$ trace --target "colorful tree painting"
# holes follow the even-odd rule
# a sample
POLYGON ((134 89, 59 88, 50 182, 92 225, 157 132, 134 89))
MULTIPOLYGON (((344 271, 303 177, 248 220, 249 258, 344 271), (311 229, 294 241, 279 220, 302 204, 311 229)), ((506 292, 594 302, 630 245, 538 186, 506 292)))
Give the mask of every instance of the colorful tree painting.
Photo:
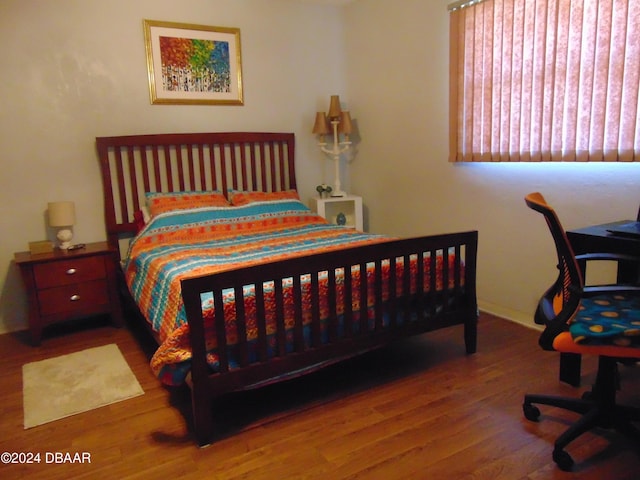
POLYGON ((162 71, 162 83, 165 91, 202 92, 226 93, 230 92, 230 65, 229 42, 197 39, 191 39, 159 36, 162 71))

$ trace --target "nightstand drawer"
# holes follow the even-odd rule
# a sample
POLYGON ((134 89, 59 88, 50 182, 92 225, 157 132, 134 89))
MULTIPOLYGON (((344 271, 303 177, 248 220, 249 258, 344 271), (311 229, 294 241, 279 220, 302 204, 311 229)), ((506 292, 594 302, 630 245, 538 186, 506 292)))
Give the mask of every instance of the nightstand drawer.
POLYGON ((88 310, 94 307, 104 305, 109 303, 109 295, 106 278, 92 281, 42 290, 38 292, 40 315, 44 316, 66 312, 70 312, 83 310, 88 310))
POLYGON ((106 272, 103 256, 90 256, 92 257, 76 258, 45 263, 34 265, 33 270, 37 290, 66 285, 76 284, 93 280, 106 278, 106 272))

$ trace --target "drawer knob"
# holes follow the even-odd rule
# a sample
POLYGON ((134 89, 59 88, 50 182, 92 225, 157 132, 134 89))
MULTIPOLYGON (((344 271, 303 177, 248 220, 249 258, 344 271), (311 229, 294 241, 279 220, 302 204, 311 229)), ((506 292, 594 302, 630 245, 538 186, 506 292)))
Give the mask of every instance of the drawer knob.
POLYGON ((71 268, 66 271, 67 276, 68 275, 72 275, 76 273, 78 271, 74 268, 71 268))
POLYGON ((76 294, 75 294, 70 297, 71 302, 72 301, 79 301, 80 299, 80 295, 76 294))

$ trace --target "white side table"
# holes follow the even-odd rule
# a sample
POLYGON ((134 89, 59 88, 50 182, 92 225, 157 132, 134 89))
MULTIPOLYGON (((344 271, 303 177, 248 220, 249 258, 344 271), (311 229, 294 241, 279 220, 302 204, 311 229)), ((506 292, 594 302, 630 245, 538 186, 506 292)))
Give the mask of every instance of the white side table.
POLYGON ((341 197, 330 197, 324 198, 314 197, 311 201, 311 209, 330 222, 334 224, 354 228, 359 231, 363 231, 363 210, 362 197, 353 195, 349 195, 341 197))

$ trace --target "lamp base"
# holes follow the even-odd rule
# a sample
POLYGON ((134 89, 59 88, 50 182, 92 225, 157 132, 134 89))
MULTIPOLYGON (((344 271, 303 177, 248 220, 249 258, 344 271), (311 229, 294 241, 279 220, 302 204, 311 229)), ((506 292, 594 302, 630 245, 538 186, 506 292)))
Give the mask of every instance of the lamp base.
POLYGON ((62 250, 68 250, 71 245, 71 241, 73 237, 73 232, 69 229, 60 229, 56 235, 59 242, 58 248, 62 250))
POLYGON ((335 191, 335 190, 330 193, 331 198, 332 197, 343 197, 347 196, 347 193, 343 191, 335 191))

